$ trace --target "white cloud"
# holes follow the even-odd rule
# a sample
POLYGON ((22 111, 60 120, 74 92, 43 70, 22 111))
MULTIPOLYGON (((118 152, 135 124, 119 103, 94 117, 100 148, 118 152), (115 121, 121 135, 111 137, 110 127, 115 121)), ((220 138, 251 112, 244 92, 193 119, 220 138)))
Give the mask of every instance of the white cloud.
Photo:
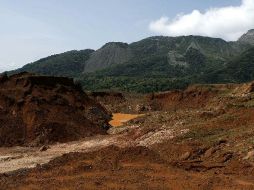
POLYGON ((214 37, 219 37, 231 41, 236 40, 243 34, 250 29, 254 29, 254 0, 242 0, 241 6, 231 6, 219 8, 212 8, 208 10, 203 13, 198 10, 194 10, 189 14, 181 14, 177 15, 174 19, 170 19, 167 17, 162 17, 158 20, 150 22, 149 29, 152 31, 159 34, 172 36, 191 35, 198 35, 214 37))

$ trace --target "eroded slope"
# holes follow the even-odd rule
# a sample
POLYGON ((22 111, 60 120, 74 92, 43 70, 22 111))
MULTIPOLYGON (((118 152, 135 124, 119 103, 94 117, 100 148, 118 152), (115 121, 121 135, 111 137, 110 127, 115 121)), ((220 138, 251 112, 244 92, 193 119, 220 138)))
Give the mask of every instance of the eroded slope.
POLYGON ((6 146, 30 144, 36 145, 41 144, 57 142, 65 142, 73 140, 77 140, 83 137, 91 136, 97 134, 105 134, 108 127, 108 121, 110 120, 111 116, 102 106, 89 98, 78 86, 74 84, 72 79, 60 77, 52 77, 38 76, 27 73, 23 73, 11 76, 12 77, 2 76, 0 79, 0 119, 1 123, 0 134, 0 146, 6 146))

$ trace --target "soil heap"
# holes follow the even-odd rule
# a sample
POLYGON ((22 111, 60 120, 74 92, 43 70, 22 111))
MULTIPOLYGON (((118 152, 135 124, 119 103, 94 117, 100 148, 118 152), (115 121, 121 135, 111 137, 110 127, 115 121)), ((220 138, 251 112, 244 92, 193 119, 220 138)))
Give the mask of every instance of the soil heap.
POLYGON ((73 80, 69 78, 59 77, 38 76, 30 73, 21 73, 9 77, 5 75, 0 76, 0 146, 29 145, 36 145, 47 144, 57 142, 64 142, 76 140, 85 137, 92 136, 96 134, 106 134, 106 130, 110 127, 108 123, 111 119, 111 114, 106 111, 106 109, 94 100, 90 99, 82 90, 78 85, 74 84, 73 80))
POLYGON ((189 86, 186 90, 177 90, 159 93, 155 93, 148 96, 148 101, 153 110, 165 110, 188 109, 195 109, 208 108, 212 107, 213 108, 217 107, 221 105, 220 107, 224 107, 228 104, 233 102, 232 101, 236 102, 243 101, 243 99, 248 98, 254 90, 254 82, 249 82, 251 83, 237 84, 198 84, 189 86))

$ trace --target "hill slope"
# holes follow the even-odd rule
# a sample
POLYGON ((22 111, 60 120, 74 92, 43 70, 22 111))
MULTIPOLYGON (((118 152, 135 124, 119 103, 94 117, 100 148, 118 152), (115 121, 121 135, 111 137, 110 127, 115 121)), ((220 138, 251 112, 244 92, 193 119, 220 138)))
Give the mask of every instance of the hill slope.
POLYGON ((86 62, 94 51, 95 50, 91 50, 87 49, 88 50, 75 51, 71 51, 60 54, 50 56, 39 60, 33 63, 28 64, 21 68, 10 73, 17 73, 27 71, 25 72, 30 72, 47 75, 58 76, 74 77, 83 72, 85 65, 86 62))
POLYGON ((84 68, 84 72, 91 72, 109 67, 110 66, 115 65, 122 64, 128 61, 129 61, 132 56, 132 51, 129 47, 128 44, 117 42, 119 43, 108 43, 98 50, 92 53, 91 57, 90 58, 86 63, 84 68))
MULTIPOLYGON (((242 37, 236 42, 227 42, 221 39, 215 38, 196 36, 164 37, 163 36, 151 37, 131 44, 127 44, 119 42, 108 43, 96 51, 90 50, 72 51, 42 59, 36 62, 27 65, 14 72, 26 71, 49 75, 73 77, 81 82, 86 90, 106 90, 111 89, 141 92, 148 92, 169 90, 175 88, 185 88, 189 83, 226 82, 236 82, 235 77, 230 75, 235 74, 229 66, 232 62, 232 69, 240 67, 233 63, 235 58, 245 51, 251 47, 251 44, 245 42, 254 37, 250 31, 242 37)), ((252 77, 244 77, 241 83, 246 81, 252 77)), ((248 72, 246 69, 242 72, 248 72)))
POLYGON ((240 55, 227 64, 226 69, 225 68, 226 74, 227 74, 233 78, 235 82, 242 82, 254 80, 254 48, 251 48, 240 55))
POLYGON ((254 45, 254 29, 253 29, 251 30, 250 30, 245 34, 241 37, 240 38, 238 41, 242 43, 246 43, 249 44, 254 45))

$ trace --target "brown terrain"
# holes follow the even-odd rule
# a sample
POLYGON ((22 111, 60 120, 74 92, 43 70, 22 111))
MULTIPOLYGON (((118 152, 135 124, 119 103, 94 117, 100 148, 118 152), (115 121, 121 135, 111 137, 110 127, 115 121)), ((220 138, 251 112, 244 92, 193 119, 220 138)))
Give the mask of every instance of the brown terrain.
POLYGON ((45 144, 57 142, 66 142, 97 134, 105 134, 108 127, 108 122, 112 115, 108 113, 105 108, 88 97, 78 86, 74 84, 72 79, 57 77, 51 77, 37 76, 27 73, 22 73, 8 77, 3 75, 0 79, 0 121, 1 125, 0 132, 0 146, 8 146, 29 144, 34 145, 45 144))
MULTIPOLYGON (((71 82, 70 84, 56 83, 65 87, 62 93, 57 93, 55 84, 47 87, 47 83, 40 84, 36 83, 25 97, 22 106, 18 106, 19 95, 14 96, 19 90, 24 91, 27 87, 15 81, 22 78, 27 81, 40 80, 48 80, 44 77, 39 77, 28 74, 23 74, 4 79, 1 83, 1 94, 10 95, 15 101, 9 107, 1 102, 5 114, 0 117, 5 119, 6 125, 0 128, 1 134, 6 134, 1 139, 8 135, 8 141, 16 143, 2 143, 3 148, 0 149, 0 189, 140 189, 207 190, 211 189, 218 190, 254 189, 254 83, 240 84, 210 85, 193 85, 182 91, 175 91, 143 95, 136 95, 105 92, 84 94, 71 82), (53 140, 50 138, 46 141, 40 141, 39 146, 47 142, 52 142, 46 147, 32 147, 28 144, 35 141, 23 135, 24 141, 20 144, 12 138, 19 137, 19 127, 28 128, 41 129, 43 125, 38 125, 43 117, 47 121, 56 122, 61 126, 57 133, 62 138, 53 140), (50 110, 53 114, 36 115, 36 120, 31 124, 27 118, 38 112, 24 110, 31 109, 29 95, 37 99, 43 98, 47 100, 42 104, 37 104, 37 111, 50 110), (50 101, 46 98, 56 94, 66 97, 68 103, 63 103, 59 108, 56 100, 50 101), (113 113, 112 127, 105 133, 109 119, 109 113, 113 113), (87 112, 91 107, 99 109, 92 118, 87 112), (93 119, 103 115, 101 123, 97 123, 98 119, 93 119), (76 130, 77 136, 66 132, 76 130), (84 107, 83 112, 77 110, 79 106, 84 107), (90 121, 91 125, 86 125, 86 120, 90 121), (13 129, 8 131, 11 135, 2 130, 13 129), (13 146, 5 148, 12 145, 22 145, 22 147, 13 146), (17 116, 12 115, 14 109, 17 116), (19 120, 23 125, 17 125, 19 120), (83 116, 85 120, 78 120, 83 116), (74 108, 69 111, 69 106, 74 108), (13 122, 13 118, 19 118, 13 122), (65 125, 70 123, 74 125, 65 125), (107 112, 103 107, 107 108, 107 112)), ((54 78, 53 82, 61 78, 54 78)), ((32 138, 36 133, 31 133, 32 138)))

